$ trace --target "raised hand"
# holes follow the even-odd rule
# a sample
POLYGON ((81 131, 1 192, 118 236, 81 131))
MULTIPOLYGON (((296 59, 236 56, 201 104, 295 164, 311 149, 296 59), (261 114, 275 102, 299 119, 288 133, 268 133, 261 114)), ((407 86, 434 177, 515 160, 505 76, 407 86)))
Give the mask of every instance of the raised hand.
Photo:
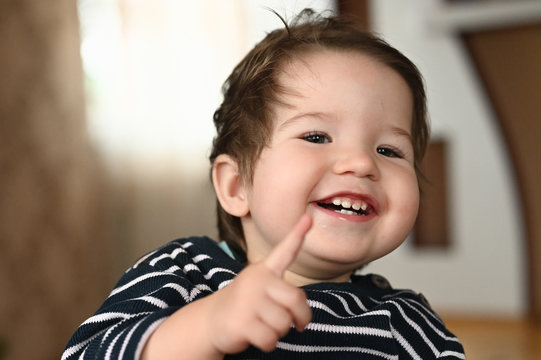
POLYGON ((302 246, 306 234, 312 226, 312 218, 308 215, 304 215, 298 222, 293 229, 283 241, 278 244, 265 261, 265 263, 269 269, 273 271, 277 276, 282 277, 285 272, 295 260, 302 246))
POLYGON ((176 359, 180 358, 199 359, 221 359, 226 354, 238 353, 252 345, 264 351, 270 351, 274 349, 279 339, 289 332, 293 323, 298 331, 302 331, 311 320, 311 310, 307 303, 304 291, 284 281, 284 273, 295 260, 302 246, 305 236, 312 224, 312 218, 305 214, 299 221, 285 239, 276 246, 265 260, 258 263, 248 265, 228 286, 213 294, 184 306, 161 324, 151 336, 142 353, 142 359, 176 359))
POLYGON ((283 276, 288 267, 294 262, 302 246, 305 236, 312 224, 312 219, 305 214, 299 221, 287 237, 278 244, 264 261, 247 266, 230 285, 215 294, 214 304, 208 318, 212 323, 210 330, 212 344, 222 353, 237 353, 252 345, 264 351, 269 351, 274 349, 279 339, 289 332, 293 323, 298 331, 302 331, 311 319, 311 311, 307 303, 304 291, 284 281, 283 276))

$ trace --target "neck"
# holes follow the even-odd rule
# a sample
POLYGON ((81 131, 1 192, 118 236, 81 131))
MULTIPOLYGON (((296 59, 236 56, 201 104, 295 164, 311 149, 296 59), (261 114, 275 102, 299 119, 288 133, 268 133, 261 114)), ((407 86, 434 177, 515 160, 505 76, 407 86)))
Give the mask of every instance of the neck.
POLYGON ((326 282, 346 282, 351 278, 351 273, 346 273, 336 277, 328 278, 316 278, 308 277, 293 271, 288 270, 284 273, 283 277, 286 282, 292 285, 299 287, 312 284, 326 282))

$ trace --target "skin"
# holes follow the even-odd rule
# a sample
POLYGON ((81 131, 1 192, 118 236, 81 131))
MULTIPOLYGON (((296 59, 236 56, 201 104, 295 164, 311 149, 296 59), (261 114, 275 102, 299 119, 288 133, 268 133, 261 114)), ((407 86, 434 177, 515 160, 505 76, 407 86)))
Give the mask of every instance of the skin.
POLYGON ((270 351, 274 349, 278 340, 290 330, 291 324, 295 324, 297 330, 302 331, 311 320, 311 310, 307 304, 305 293, 300 289, 284 281, 283 276, 286 270, 295 259, 302 245, 306 233, 313 223, 310 216, 304 215, 290 233, 269 255, 264 261, 247 266, 230 285, 215 293, 185 306, 164 321, 151 336, 142 353, 142 359, 222 359, 225 354, 244 351, 249 345, 253 345, 265 351, 270 351))
POLYGON ((185 306, 160 324, 143 349, 143 359, 222 359, 224 354, 240 352, 253 345, 265 351, 274 349, 278 340, 288 332, 292 323, 301 332, 311 320, 311 314, 304 292, 297 286, 326 281, 347 281, 353 270, 392 251, 404 241, 413 225, 417 214, 419 199, 418 185, 413 163, 413 149, 410 137, 412 110, 412 96, 404 80, 391 69, 359 53, 322 50, 304 55, 301 61, 293 61, 286 66, 278 80, 291 91, 283 99, 288 105, 274 108, 274 127, 270 143, 263 151, 255 166, 252 184, 241 182, 235 162, 226 155, 220 155, 214 163, 213 177, 217 194, 224 209, 241 218, 247 244, 248 265, 230 285, 215 293, 185 306), (322 207, 320 203, 330 203, 335 198, 367 205, 366 215, 341 214, 322 207))
POLYGON ((245 189, 249 213, 241 219, 246 237, 249 262, 255 263, 267 257, 272 250, 287 234, 301 216, 306 213, 313 217, 314 224, 297 259, 285 274, 286 279, 297 286, 324 281, 346 281, 353 270, 390 252, 402 243, 412 228, 418 211, 419 197, 417 178, 414 168, 414 152, 410 135, 412 112, 412 96, 406 83, 394 70, 364 55, 352 52, 318 51, 290 64, 280 76, 280 83, 297 95, 289 95, 284 99, 288 105, 274 108, 275 125, 270 144, 263 151, 255 167, 252 184, 247 185, 245 189), (329 201, 335 197, 368 203, 373 211, 369 216, 350 216, 324 210, 318 203, 329 201))

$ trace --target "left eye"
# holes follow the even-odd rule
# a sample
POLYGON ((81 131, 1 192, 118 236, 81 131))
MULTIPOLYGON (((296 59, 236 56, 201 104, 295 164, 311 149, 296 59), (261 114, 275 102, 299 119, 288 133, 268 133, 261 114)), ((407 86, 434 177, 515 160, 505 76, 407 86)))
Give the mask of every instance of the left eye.
POLYGON ((403 158, 403 154, 398 150, 391 147, 378 147, 377 149, 377 153, 387 157, 403 158))
POLYGON ((329 136, 324 133, 318 132, 309 132, 311 133, 304 134, 302 137, 303 140, 314 143, 321 144, 328 143, 331 141, 329 137, 329 136))

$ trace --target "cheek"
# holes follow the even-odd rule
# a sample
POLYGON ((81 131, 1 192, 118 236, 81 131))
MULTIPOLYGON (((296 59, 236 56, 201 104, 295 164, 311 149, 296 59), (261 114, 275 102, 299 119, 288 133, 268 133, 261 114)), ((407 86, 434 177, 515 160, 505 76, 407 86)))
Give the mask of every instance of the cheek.
POLYGON ((254 172, 253 181, 250 193, 250 201, 249 201, 253 216, 275 216, 279 209, 287 209, 288 203, 287 199, 291 197, 291 193, 298 191, 294 182, 295 177, 294 168, 289 160, 284 161, 278 156, 270 156, 268 157, 262 157, 258 163, 254 172))
POLYGON ((249 197, 249 205, 252 216, 259 222, 274 222, 276 226, 283 224, 288 228, 294 224, 306 210, 311 191, 318 178, 316 168, 309 164, 317 164, 316 159, 307 159, 301 152, 276 150, 271 154, 262 154, 254 173, 253 181, 249 197))
POLYGON ((410 182, 408 188, 404 189, 402 209, 402 215, 408 222, 407 226, 411 228, 413 227, 418 214, 420 198, 419 190, 417 181, 415 180, 410 182))
POLYGON ((394 203, 397 212, 397 216, 399 216, 405 227, 413 227, 418 211, 420 198, 417 177, 413 174, 406 173, 401 176, 395 177, 395 184, 389 187, 392 189, 392 194, 390 194, 390 198, 394 203))
POLYGON ((286 147, 288 148, 274 149, 267 154, 263 153, 254 171, 254 188, 261 184, 260 189, 266 197, 283 196, 291 195, 290 192, 299 191, 310 186, 308 181, 315 176, 315 169, 318 159, 305 152, 299 151, 292 147, 286 147), (287 194, 283 194, 284 190, 287 194))

